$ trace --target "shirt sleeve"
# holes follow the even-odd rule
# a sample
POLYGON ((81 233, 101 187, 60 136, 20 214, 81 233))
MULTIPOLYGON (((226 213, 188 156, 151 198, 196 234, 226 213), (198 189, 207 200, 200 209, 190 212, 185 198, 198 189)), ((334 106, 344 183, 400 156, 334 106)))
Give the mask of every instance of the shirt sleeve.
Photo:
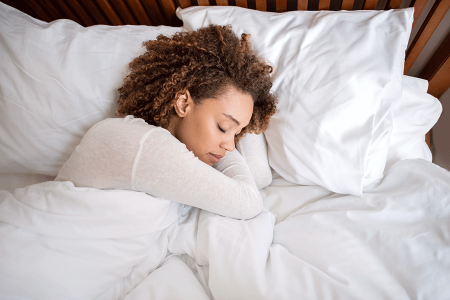
POLYGON ((254 179, 258 189, 262 189, 270 185, 272 181, 272 173, 271 169, 269 165, 267 151, 267 143, 263 133, 259 134, 248 133, 243 137, 242 137, 236 145, 236 147, 246 162, 254 179))
POLYGON ((131 181, 133 190, 142 191, 161 198, 197 207, 220 215, 238 219, 247 219, 252 218, 259 214, 263 207, 263 201, 252 175, 246 163, 240 153, 236 149, 232 152, 227 152, 220 162, 212 167, 201 161, 167 130, 158 127, 142 141, 136 160, 131 181))
POLYGON ((260 213, 263 207, 263 201, 250 171, 241 154, 236 149, 232 152, 227 152, 220 162, 212 167, 201 161, 166 129, 147 124, 144 120, 130 116, 123 118, 113 118, 104 120, 94 125, 85 135, 68 161, 64 164, 55 180, 62 181, 69 180, 79 187, 91 187, 101 189, 129 189, 146 193, 156 197, 196 207, 224 216, 240 219, 248 219, 254 217, 260 213))

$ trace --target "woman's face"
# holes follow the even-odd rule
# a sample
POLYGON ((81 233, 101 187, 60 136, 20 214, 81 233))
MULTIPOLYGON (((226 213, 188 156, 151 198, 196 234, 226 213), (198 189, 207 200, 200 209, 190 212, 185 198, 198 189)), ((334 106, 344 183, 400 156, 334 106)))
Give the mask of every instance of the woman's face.
POLYGON ((235 147, 234 141, 235 135, 239 134, 242 129, 249 124, 253 111, 253 101, 251 95, 239 91, 234 87, 229 87, 223 94, 216 99, 205 99, 198 105, 195 104, 188 91, 184 94, 179 96, 175 99, 174 106, 176 113, 170 121, 170 125, 167 129, 180 141, 185 144, 188 150, 193 152, 198 159, 211 166, 215 163, 219 162, 221 157, 225 155, 226 151, 233 151, 235 147))

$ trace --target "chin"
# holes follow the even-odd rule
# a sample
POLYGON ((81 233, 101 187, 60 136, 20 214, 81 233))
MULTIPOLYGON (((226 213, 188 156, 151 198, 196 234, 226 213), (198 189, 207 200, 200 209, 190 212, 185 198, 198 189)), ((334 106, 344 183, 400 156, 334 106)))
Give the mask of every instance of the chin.
POLYGON ((199 160, 200 160, 206 164, 212 167, 214 163, 209 161, 210 160, 206 161, 204 160, 199 158, 199 160))

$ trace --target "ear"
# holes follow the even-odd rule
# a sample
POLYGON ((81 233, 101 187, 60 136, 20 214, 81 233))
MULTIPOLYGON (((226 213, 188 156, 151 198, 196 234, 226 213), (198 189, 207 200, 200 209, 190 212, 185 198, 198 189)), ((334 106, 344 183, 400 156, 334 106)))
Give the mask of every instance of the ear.
POLYGON ((185 91, 178 91, 176 95, 174 100, 173 101, 173 105, 177 115, 180 117, 185 117, 188 112, 194 104, 193 100, 192 99, 188 90, 183 90, 185 91))

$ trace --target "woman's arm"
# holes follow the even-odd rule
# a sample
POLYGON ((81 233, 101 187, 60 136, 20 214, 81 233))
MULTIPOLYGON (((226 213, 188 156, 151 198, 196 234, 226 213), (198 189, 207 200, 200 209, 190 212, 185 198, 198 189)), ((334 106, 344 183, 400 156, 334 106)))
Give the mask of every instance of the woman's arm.
POLYGON ((242 137, 236 145, 236 147, 243 157, 246 162, 255 181, 258 189, 262 189, 270 185, 272 181, 272 173, 269 165, 267 151, 267 143, 263 133, 259 134, 248 133, 243 137, 242 137))
POLYGON ((263 206, 262 199, 251 173, 243 158, 238 151, 228 152, 216 166, 217 170, 201 161, 168 131, 162 128, 149 125, 141 119, 136 119, 131 117, 108 119, 98 123, 90 129, 68 161, 64 164, 55 180, 70 180, 77 186, 92 187, 102 189, 130 189, 147 193, 157 197, 201 208, 228 217, 240 219, 252 218, 261 212, 263 206))
POLYGON ((260 213, 262 209, 262 199, 249 168, 240 153, 236 150, 226 153, 219 163, 215 164, 217 170, 201 161, 180 142, 166 130, 159 128, 155 132, 148 136, 143 146, 142 154, 136 169, 136 175, 132 181, 133 189, 147 192, 158 197, 197 207, 225 216, 240 219, 249 219, 260 213))

